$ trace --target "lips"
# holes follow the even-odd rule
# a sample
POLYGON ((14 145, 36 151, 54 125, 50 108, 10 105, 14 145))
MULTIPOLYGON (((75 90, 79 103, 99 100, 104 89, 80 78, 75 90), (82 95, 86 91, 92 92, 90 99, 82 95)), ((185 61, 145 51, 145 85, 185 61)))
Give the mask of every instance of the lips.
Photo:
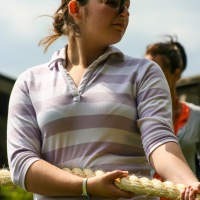
POLYGON ((124 29, 126 28, 126 24, 123 22, 116 22, 112 25, 117 26, 124 29))

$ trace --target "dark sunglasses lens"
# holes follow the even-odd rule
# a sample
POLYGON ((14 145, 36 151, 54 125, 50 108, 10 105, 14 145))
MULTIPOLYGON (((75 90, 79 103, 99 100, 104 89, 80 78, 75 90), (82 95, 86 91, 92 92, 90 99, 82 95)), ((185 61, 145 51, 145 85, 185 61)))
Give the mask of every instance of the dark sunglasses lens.
POLYGON ((122 0, 120 1, 119 14, 123 11, 123 10, 126 0, 122 0))
POLYGON ((118 8, 119 7, 121 2, 118 0, 105 0, 105 2, 109 7, 114 8, 118 8))
POLYGON ((125 4, 127 0, 107 0, 103 1, 106 2, 104 3, 110 7, 116 9, 114 8, 119 8, 119 14, 123 11, 124 7, 125 4))

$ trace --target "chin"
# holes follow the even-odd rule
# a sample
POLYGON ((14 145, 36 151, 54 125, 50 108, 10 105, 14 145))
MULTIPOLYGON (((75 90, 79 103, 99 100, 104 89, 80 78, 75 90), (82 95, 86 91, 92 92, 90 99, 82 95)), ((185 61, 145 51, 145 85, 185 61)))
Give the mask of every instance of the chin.
POLYGON ((119 38, 115 40, 112 40, 114 41, 110 44, 116 44, 120 42, 122 38, 122 36, 119 40, 119 38))

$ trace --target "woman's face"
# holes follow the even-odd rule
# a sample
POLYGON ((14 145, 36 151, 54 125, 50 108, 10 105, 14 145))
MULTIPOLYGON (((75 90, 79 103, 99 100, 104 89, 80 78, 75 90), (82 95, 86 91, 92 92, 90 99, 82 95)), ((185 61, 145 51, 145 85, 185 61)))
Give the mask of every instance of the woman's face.
POLYGON ((126 30, 128 24, 129 18, 129 13, 128 9, 130 5, 130 0, 125 1, 125 3, 122 9, 121 13, 119 13, 119 10, 121 1, 119 0, 89 0, 88 4, 84 7, 81 8, 82 15, 81 20, 79 25, 81 32, 81 36, 85 37, 89 37, 92 42, 105 44, 106 45, 113 44, 119 42, 123 36, 126 30))

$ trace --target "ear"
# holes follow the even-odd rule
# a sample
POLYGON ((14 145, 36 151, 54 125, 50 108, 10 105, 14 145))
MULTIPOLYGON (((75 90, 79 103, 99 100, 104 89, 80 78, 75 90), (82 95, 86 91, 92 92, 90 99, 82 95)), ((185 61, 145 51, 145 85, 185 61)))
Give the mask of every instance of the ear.
POLYGON ((79 14, 79 6, 77 1, 73 0, 71 0, 68 4, 68 6, 69 14, 73 16, 76 14, 79 14))
POLYGON ((175 70, 175 76, 176 80, 179 80, 181 78, 182 70, 178 68, 178 69, 175 70))

